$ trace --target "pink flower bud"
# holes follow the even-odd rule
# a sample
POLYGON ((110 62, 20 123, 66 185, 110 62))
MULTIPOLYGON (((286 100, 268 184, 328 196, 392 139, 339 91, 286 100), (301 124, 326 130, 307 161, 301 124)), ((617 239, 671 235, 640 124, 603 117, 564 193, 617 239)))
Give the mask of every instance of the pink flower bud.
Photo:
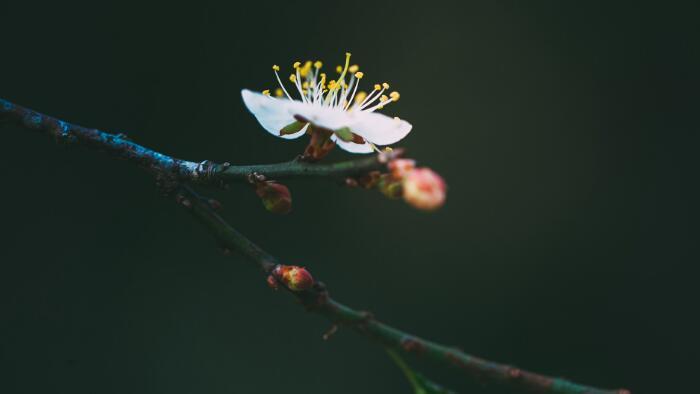
POLYGON ((289 289, 293 291, 302 291, 310 289, 314 284, 314 280, 310 273, 305 268, 297 266, 281 265, 277 265, 272 272, 272 275, 289 289))
POLYGON ((266 209, 271 212, 279 214, 286 214, 290 212, 292 207, 291 193, 287 187, 281 184, 272 181, 256 182, 256 193, 261 199, 266 209))
POLYGON ((434 210, 443 205, 446 198, 446 185, 443 179, 436 173, 428 168, 419 168, 411 171, 404 177, 403 186, 403 196, 405 201, 409 204, 421 210, 434 210))
POLYGON ((397 179, 401 179, 405 176, 411 171, 415 168, 415 161, 411 159, 395 159, 390 161, 387 166, 390 171, 392 176, 397 179))

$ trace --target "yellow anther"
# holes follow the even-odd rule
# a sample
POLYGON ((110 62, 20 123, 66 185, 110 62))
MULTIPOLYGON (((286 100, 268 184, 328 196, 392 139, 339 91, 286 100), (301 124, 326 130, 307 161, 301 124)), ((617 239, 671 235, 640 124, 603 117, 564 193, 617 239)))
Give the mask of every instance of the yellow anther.
POLYGON ((277 65, 273 65, 272 68, 274 71, 279 71, 280 69, 281 68, 277 65))
POLYGON ((308 81, 306 81, 302 83, 302 88, 304 89, 308 89, 309 85, 308 81))
POLYGON ((362 79, 364 75, 363 72, 362 72, 359 71, 355 73, 355 77, 358 79, 362 79))
POLYGON ((316 61, 315 63, 314 61, 314 66, 316 69, 320 69, 322 66, 322 62, 320 61, 316 61))
POLYGON ((310 61, 306 61, 300 70, 300 73, 302 77, 306 77, 310 71, 312 66, 312 64, 310 61))
POLYGON ((350 71, 348 72, 355 73, 359 70, 359 66, 355 64, 355 65, 350 66, 348 70, 350 71))
POLYGON ((296 69, 300 67, 301 63, 297 61, 297 63, 296 61, 293 65, 293 68, 296 69))
POLYGON ((354 99, 356 103, 360 103, 364 101, 367 96, 367 93, 363 91, 358 91, 354 99))
POLYGON ((268 89, 264 90, 262 92, 263 95, 268 96, 270 95, 270 90, 268 89))
POLYGON ((393 152, 393 149, 390 147, 385 147, 384 151, 387 152, 393 152))
POLYGON ((278 97, 282 97, 283 95, 284 94, 282 89, 280 88, 276 88, 275 91, 275 96, 278 97))
POLYGON ((296 75, 292 74, 291 74, 289 78, 290 81, 294 83, 296 82, 296 75))
POLYGON ((389 89, 390 85, 388 83, 384 82, 382 85, 383 88, 385 89, 389 89))
POLYGON ((343 69, 343 67, 339 65, 336 68, 336 72, 338 73, 342 73, 343 69))
POLYGON ((374 85, 374 90, 376 91, 381 90, 381 85, 377 84, 374 85))
POLYGON ((390 96, 391 98, 394 102, 399 100, 400 96, 399 92, 395 91, 394 91, 390 93, 390 96))
POLYGON ((388 100, 388 97, 385 95, 381 95, 380 100, 380 102, 384 102, 388 100))

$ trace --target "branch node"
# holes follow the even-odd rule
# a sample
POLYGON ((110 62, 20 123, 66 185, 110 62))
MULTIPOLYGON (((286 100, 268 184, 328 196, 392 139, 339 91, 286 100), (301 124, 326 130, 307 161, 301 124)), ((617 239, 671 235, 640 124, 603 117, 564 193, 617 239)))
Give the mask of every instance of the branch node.
POLYGON ((206 180, 212 179, 217 169, 217 165, 213 162, 209 160, 205 160, 197 164, 194 170, 194 177, 206 180))
POLYGON ((415 337, 410 335, 405 335, 400 341, 400 345, 403 350, 408 353, 413 353, 419 354, 423 353, 426 349, 425 344, 419 339, 415 337))
POLYGON ((248 173, 247 179, 249 183, 254 184, 261 183, 266 181, 266 177, 262 174, 257 172, 253 172, 249 174, 248 173))

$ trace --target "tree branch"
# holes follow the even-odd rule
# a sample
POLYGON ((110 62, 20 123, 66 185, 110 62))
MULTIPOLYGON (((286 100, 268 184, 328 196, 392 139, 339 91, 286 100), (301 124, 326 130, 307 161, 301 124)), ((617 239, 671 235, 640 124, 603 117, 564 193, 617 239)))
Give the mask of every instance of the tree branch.
MULTIPOLYGON (((269 276, 279 265, 276 259, 249 240, 228 224, 213 210, 210 200, 202 198, 186 186, 182 186, 181 182, 204 182, 228 180, 246 180, 251 173, 257 173, 278 179, 297 176, 342 177, 359 174, 381 168, 385 161, 402 153, 397 151, 346 162, 324 165, 293 161, 286 163, 251 166, 232 166, 225 164, 216 164, 206 161, 199 163, 173 158, 132 142, 124 136, 74 125, 39 113, 0 99, 0 122, 11 122, 25 128, 41 131, 63 141, 80 143, 89 147, 106 151, 114 155, 136 163, 161 176, 169 177, 177 188, 176 200, 190 211, 216 238, 224 246, 238 251, 255 263, 269 276)), ((370 313, 353 309, 330 298, 327 290, 321 282, 316 281, 310 290, 294 291, 286 287, 308 310, 320 314, 336 324, 342 324, 367 337, 373 339, 390 348, 432 359, 443 364, 458 367, 466 373, 483 381, 503 384, 518 389, 542 393, 571 394, 630 394, 627 390, 605 390, 576 384, 560 378, 553 378, 521 370, 517 368, 488 361, 466 354, 460 350, 417 337, 376 320, 370 313)))
POLYGON ((318 177, 341 178, 367 173, 382 168, 390 160, 401 155, 403 150, 398 149, 380 154, 362 157, 358 159, 329 164, 315 164, 298 160, 275 164, 247 165, 234 166, 228 163, 219 164, 209 161, 195 162, 175 158, 158 152, 131 141, 123 134, 114 134, 69 123, 15 104, 0 98, 0 121, 4 121, 47 134, 67 143, 79 143, 92 148, 100 149, 168 177, 175 181, 185 181, 201 183, 213 183, 231 181, 248 181, 248 177, 254 173, 276 180, 295 177, 318 177))
MULTIPOLYGON (((376 320, 370 313, 353 309, 336 301, 330 297, 325 285, 318 281, 312 289, 304 291, 289 291, 310 311, 322 315, 334 323, 348 326, 360 334, 375 340, 388 347, 409 354, 425 357, 446 365, 457 367, 478 380, 506 385, 517 389, 540 393, 565 394, 630 394, 626 389, 606 390, 580 385, 561 378, 553 378, 522 370, 515 367, 496 363, 467 354, 456 348, 447 346, 423 339, 376 320)), ((222 245, 238 251, 259 266, 265 274, 270 274, 278 263, 276 259, 256 245, 232 227, 211 208, 207 199, 201 197, 189 188, 182 188, 177 198, 212 233, 222 245)))

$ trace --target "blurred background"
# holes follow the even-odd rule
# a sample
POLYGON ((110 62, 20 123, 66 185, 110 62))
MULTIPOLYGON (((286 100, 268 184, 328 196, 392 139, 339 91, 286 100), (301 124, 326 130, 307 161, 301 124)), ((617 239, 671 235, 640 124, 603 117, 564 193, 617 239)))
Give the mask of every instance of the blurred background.
MULTIPOLYGON (((288 217, 268 214, 250 188, 237 184, 226 192, 202 190, 223 202, 223 215, 245 234, 285 262, 308 266, 340 300, 418 335, 463 348, 471 354, 600 387, 626 387, 637 393, 688 391, 698 365, 697 204, 698 8, 688 3, 467 1, 447 3, 220 2, 203 1, 186 5, 112 2, 30 4, 23 2, 0 2, 0 97, 77 124, 126 133, 137 142, 181 158, 245 164, 286 161, 302 151, 307 140, 283 141, 265 133, 242 105, 239 90, 275 88, 271 64, 290 70, 294 60, 320 59, 333 68, 349 50, 370 83, 388 81, 403 97, 384 112, 412 121, 415 130, 401 143, 411 157, 443 174, 450 186, 447 206, 429 215, 370 191, 346 189, 326 180, 290 181, 295 209, 288 217)), ((170 200, 161 196, 147 173, 131 165, 83 148, 59 146, 43 135, 3 126, 0 261, 0 393, 409 393, 411 387, 380 347, 343 328, 329 341, 320 339, 330 323, 301 309, 289 296, 269 290, 257 268, 239 256, 223 257, 210 235, 170 200)), ((415 359, 407 359, 417 370, 462 393, 511 393, 467 380, 461 373, 415 359)), ((328 160, 347 159, 351 155, 337 150, 328 160)))

